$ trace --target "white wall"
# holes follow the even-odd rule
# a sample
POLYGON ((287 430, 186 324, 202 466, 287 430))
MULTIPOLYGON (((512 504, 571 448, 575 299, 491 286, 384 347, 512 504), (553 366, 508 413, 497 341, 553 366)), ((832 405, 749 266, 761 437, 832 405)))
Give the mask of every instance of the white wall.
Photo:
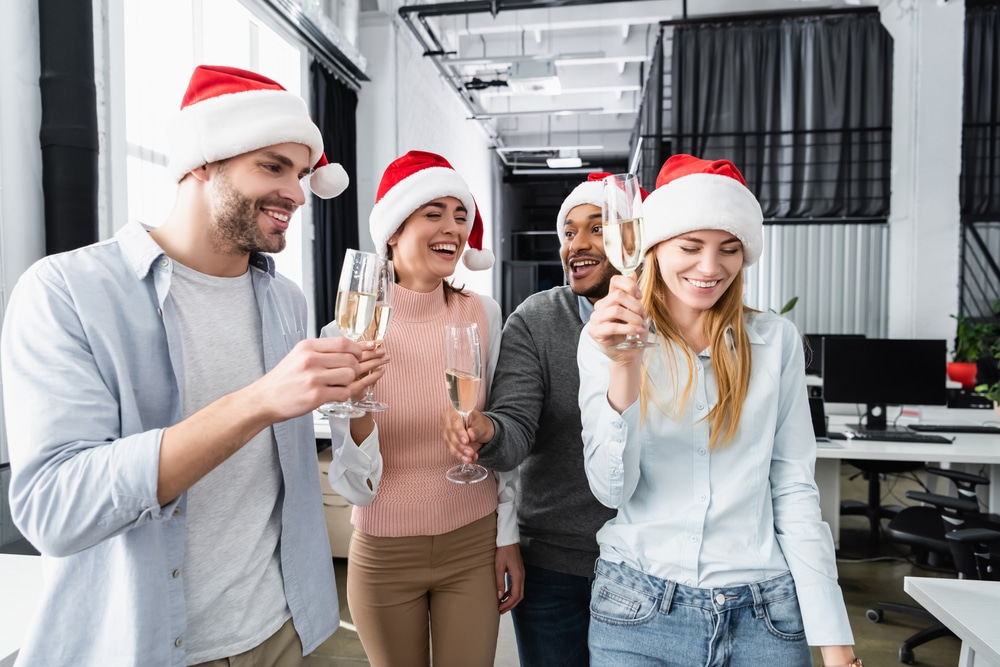
MULTIPOLYGON (((498 232, 496 221, 501 219, 500 203, 495 196, 495 184, 499 179, 495 160, 487 139, 477 122, 466 119, 468 114, 454 91, 447 87, 430 60, 422 56, 413 37, 397 16, 366 15, 359 28, 359 48, 368 61, 368 74, 372 81, 364 83, 359 94, 358 121, 358 200, 361 247, 368 250, 373 248, 367 223, 382 173, 389 163, 409 150, 427 150, 443 155, 467 181, 481 211, 486 228, 484 246, 495 249, 498 232)), ((492 271, 471 272, 460 265, 455 283, 484 294, 494 296, 494 273, 500 269, 497 264, 492 271)))
MULTIPOLYGON (((44 253, 44 212, 42 200, 41 153, 38 137, 41 117, 41 104, 39 84, 38 21, 37 5, 33 2, 1 2, 0 7, 0 90, 0 326, 9 295, 17 279, 30 264, 44 253)), ((7 461, 6 435, 0 406, 0 462, 7 461)))
POLYGON ((963 81, 964 3, 959 0, 896 0, 881 10, 882 22, 894 39, 892 160, 889 255, 889 337, 944 338, 951 344, 955 330, 954 321, 948 317, 958 310, 960 228, 959 211, 959 187, 963 81))

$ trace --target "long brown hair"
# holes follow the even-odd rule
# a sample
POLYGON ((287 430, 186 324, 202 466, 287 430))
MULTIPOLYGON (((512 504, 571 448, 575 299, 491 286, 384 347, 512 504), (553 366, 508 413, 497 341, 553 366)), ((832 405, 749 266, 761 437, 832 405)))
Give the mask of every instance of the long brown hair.
MULTIPOLYGON (((744 321, 745 313, 757 312, 745 306, 742 301, 744 278, 741 270, 727 290, 707 313, 705 332, 712 350, 711 359, 718 389, 718 402, 705 418, 710 424, 710 449, 729 444, 738 431, 750 381, 752 356, 744 321)), ((683 414, 691 394, 695 372, 694 355, 673 320, 667 308, 667 288, 661 277, 654 247, 646 253, 643 269, 639 279, 643 305, 655 328, 657 339, 662 346, 669 370, 672 389, 671 395, 680 398, 673 406, 666 406, 646 363, 643 364, 640 386, 640 418, 644 421, 650 402, 664 414, 677 417, 683 414), (671 346, 683 351, 687 365, 686 374, 680 375, 671 346), (682 391, 678 391, 680 377, 686 378, 682 391)))

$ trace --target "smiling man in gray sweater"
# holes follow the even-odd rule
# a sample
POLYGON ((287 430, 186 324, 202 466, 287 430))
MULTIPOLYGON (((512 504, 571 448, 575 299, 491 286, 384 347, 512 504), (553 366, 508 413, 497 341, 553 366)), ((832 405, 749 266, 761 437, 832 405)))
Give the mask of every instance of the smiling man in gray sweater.
POLYGON ((472 412, 468 431, 463 432, 460 418, 446 419, 444 437, 454 456, 466 462, 476 461, 501 472, 520 466, 520 488, 517 503, 521 550, 525 568, 524 599, 512 614, 522 667, 589 666, 588 638, 590 586, 599 549, 594 535, 616 512, 600 504, 592 495, 584 472, 581 417, 578 405, 579 375, 575 358, 580 332, 593 311, 593 303, 606 295, 611 277, 617 273, 605 255, 601 224, 602 178, 608 174, 599 173, 577 186, 565 200, 556 219, 561 242, 560 255, 569 284, 529 296, 509 317, 504 327, 500 354, 486 413, 472 412))

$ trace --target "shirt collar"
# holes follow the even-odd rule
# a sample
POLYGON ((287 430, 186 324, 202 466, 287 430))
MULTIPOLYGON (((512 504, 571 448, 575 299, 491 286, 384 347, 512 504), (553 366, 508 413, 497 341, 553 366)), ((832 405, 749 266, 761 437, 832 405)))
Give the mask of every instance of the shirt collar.
MULTIPOLYGON (((140 279, 146 276, 155 263, 162 259, 167 257, 162 249, 148 233, 155 228, 138 222, 130 222, 120 229, 115 236, 124 254, 126 260, 140 279)), ((251 252, 249 259, 249 266, 265 272, 273 278, 275 274, 275 265, 273 257, 265 253, 251 252)))
POLYGON ((588 323, 591 316, 595 309, 594 304, 589 301, 589 299, 583 296, 577 295, 579 316, 581 320, 584 324, 588 323))

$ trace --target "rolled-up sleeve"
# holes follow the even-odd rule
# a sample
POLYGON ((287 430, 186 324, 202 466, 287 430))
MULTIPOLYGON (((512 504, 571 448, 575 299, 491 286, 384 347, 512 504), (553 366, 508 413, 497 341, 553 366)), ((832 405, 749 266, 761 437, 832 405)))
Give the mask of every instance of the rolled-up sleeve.
POLYGON ((366 439, 360 445, 354 442, 350 433, 350 419, 330 418, 331 444, 334 451, 328 474, 328 480, 331 488, 353 505, 366 506, 373 502, 379 486, 383 469, 383 461, 379 447, 377 423, 366 439))

